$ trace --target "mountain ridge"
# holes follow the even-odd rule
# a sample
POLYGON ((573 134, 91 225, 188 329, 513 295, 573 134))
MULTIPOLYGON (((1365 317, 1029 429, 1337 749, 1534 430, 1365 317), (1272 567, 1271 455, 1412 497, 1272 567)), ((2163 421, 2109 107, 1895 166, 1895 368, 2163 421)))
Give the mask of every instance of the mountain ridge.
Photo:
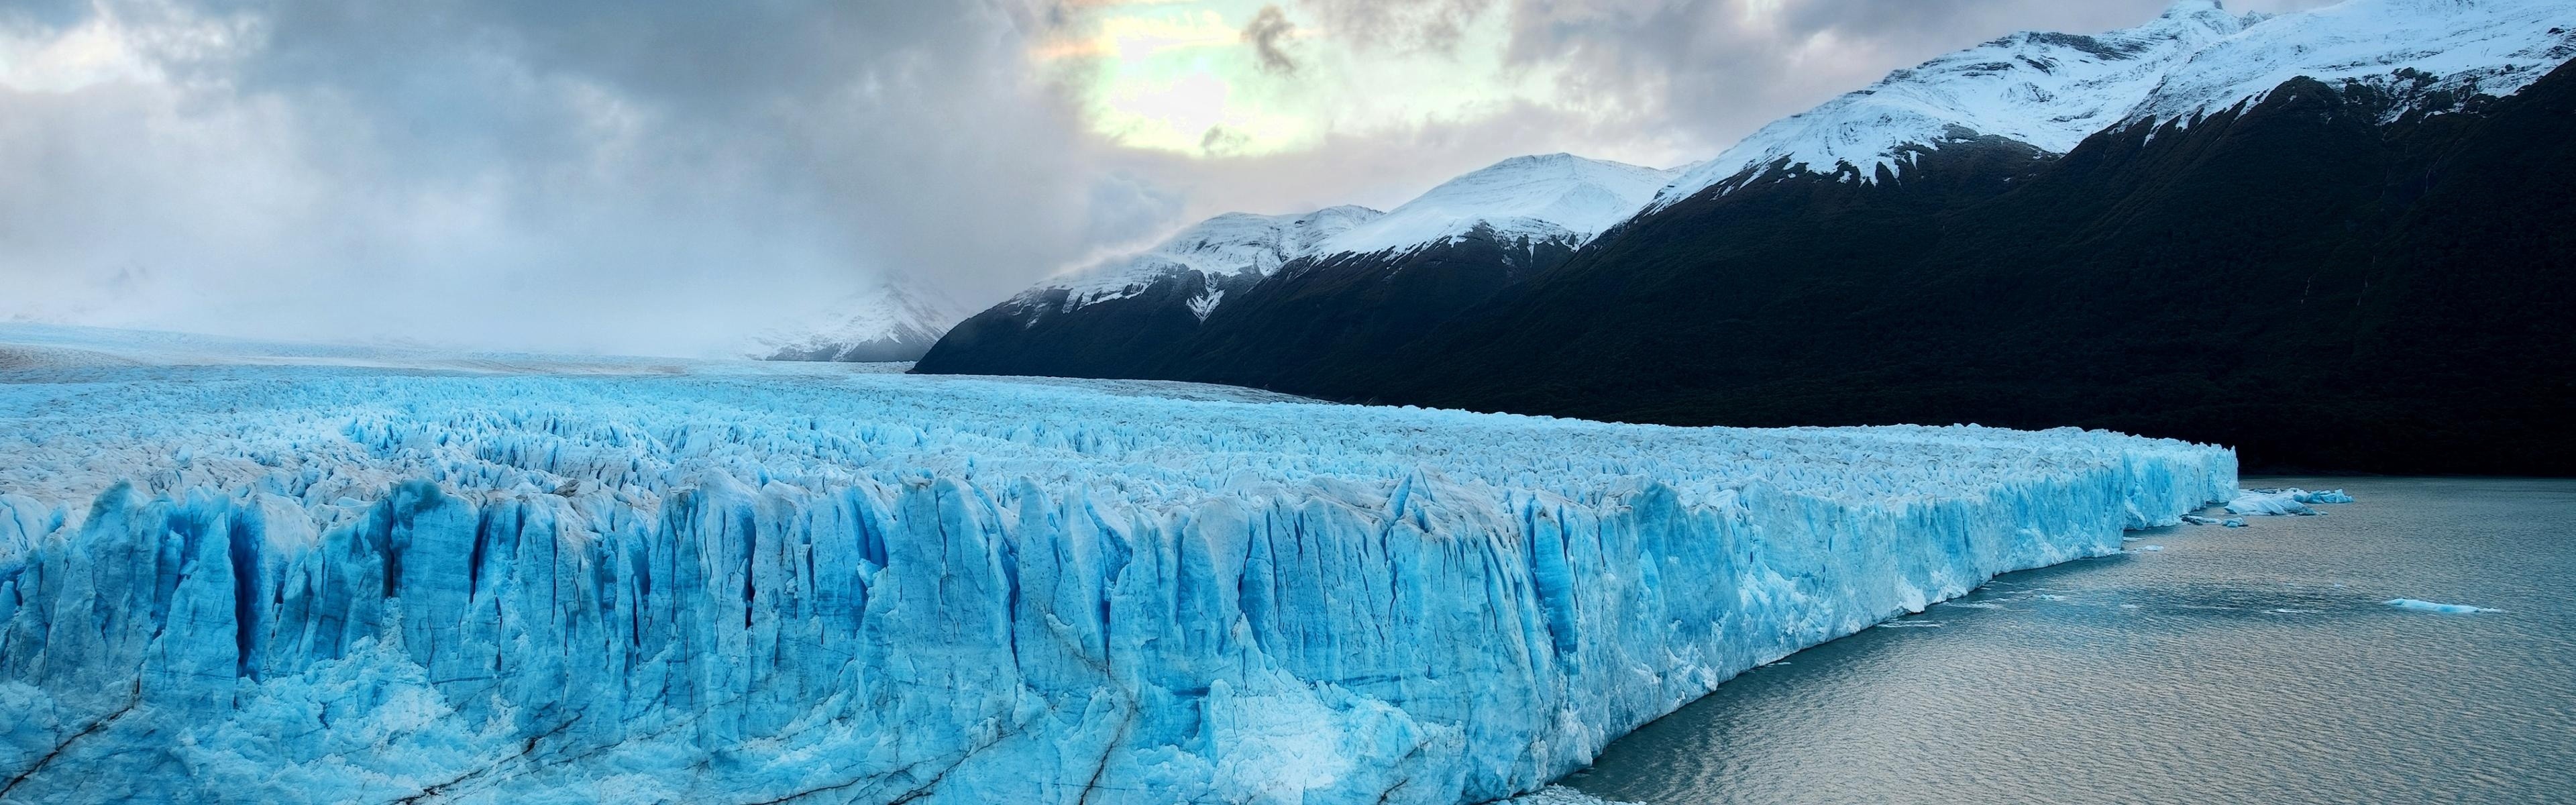
POLYGON ((2265 469, 2566 473, 2551 451, 2576 448, 2565 400, 2576 398, 2567 290, 2571 249, 2530 233, 2576 231, 2563 188, 2576 180, 2564 157, 2576 134, 2547 112, 2570 92, 2576 5, 2519 0, 2354 0, 2321 10, 2265 17, 2228 15, 2214 2, 2187 0, 2146 25, 2095 36, 2018 34, 1935 60, 1760 131, 1728 154, 1682 171, 1636 214, 1576 243, 1476 227, 1433 248, 1370 259, 1308 258, 1242 286, 1226 305, 1133 347, 1141 327, 1103 320, 1104 338, 1059 342, 1034 329, 959 327, 915 371, 1056 374, 1223 382, 1333 399, 1686 425, 1821 425, 1962 422, 2041 428, 2072 424, 2235 444, 2265 469), (1945 96, 2064 105, 2055 94, 2025 92, 2033 75, 2116 89, 2071 118, 2098 130, 2016 129, 1920 103, 1945 94, 1886 90, 1928 76, 1956 76, 1981 90, 1945 96), (1799 156, 1800 133, 1823 127, 1878 161, 1821 171, 1799 156), (2279 52, 2332 63, 2268 86, 2246 83, 2299 64, 2279 52), (1898 100, 1919 114, 1891 129, 1874 110, 1898 100), (1999 48, 2054 56, 2004 64, 1979 51, 1999 48), (2500 282, 2463 288, 2450 278, 2493 275, 2500 282))

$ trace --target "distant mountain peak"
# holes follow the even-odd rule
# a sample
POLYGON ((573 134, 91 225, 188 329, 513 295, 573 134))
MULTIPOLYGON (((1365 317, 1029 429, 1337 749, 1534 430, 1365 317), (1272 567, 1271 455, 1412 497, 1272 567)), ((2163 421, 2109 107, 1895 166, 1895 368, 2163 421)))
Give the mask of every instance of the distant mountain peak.
POLYGON ((1962 132, 2012 139, 2050 153, 2063 153, 2096 132, 2138 120, 2184 121, 2254 99, 2291 78, 2396 82, 2402 69, 2449 90, 2508 95, 2576 54, 2565 28, 2576 27, 2576 4, 2558 0, 2350 0, 2333 6, 2279 15, 2231 14, 2215 0, 2181 0, 2142 25, 2097 35, 2022 32, 1938 57, 1760 129, 1715 159, 1687 171, 1659 193, 1652 206, 1668 206, 1708 189, 1754 178, 1774 170, 1855 173, 1859 182, 1875 182, 1882 170, 1900 174, 1918 150, 1963 141, 1962 132))
POLYGON ((1323 246, 1320 253, 1371 253, 1429 246, 1484 228, 1505 239, 1522 237, 1577 246, 1633 214, 1673 177, 1674 172, 1559 153, 1511 157, 1449 180, 1379 218, 1351 230, 1323 246))
POLYGON ((756 339, 747 352, 750 357, 771 360, 844 361, 902 361, 917 358, 969 312, 944 293, 920 284, 905 275, 895 274, 876 279, 831 306, 827 313, 800 325, 775 330, 756 339))
POLYGON ((1223 213, 1185 228, 1144 251, 1112 257, 1047 280, 1014 299, 1028 305, 1059 290, 1066 292, 1061 305, 1068 309, 1134 296, 1166 277, 1190 270, 1212 277, 1241 274, 1268 275, 1289 261, 1311 254, 1325 242, 1384 213, 1358 205, 1341 205, 1300 214, 1270 215, 1236 212, 1223 213))

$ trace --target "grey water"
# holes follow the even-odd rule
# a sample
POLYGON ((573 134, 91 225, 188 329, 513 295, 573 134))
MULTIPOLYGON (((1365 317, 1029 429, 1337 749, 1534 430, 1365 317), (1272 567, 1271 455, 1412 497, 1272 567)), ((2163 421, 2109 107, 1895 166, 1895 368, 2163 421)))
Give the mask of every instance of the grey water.
POLYGON ((2151 803, 2332 802, 2516 803, 2576 802, 2576 480, 2249 478, 2243 485, 2349 489, 2357 503, 2319 507, 2326 516, 2251 518, 2250 527, 2187 526, 2135 533, 2131 553, 2005 576, 1963 598, 1759 668, 1723 685, 1715 693, 1612 744, 1593 767, 1563 782, 1593 797, 1639 803, 2151 803), (2500 611, 2448 616, 2385 606, 2393 597, 2472 604, 2500 611))

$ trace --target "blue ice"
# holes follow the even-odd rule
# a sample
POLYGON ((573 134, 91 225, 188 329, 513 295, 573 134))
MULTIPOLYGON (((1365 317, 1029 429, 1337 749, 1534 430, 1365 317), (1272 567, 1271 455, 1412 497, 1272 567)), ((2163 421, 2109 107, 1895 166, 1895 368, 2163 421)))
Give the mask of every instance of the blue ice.
POLYGON ((0 780, 6 801, 596 802, 1463 803, 1524 794, 1590 762, 1604 744, 1749 668, 1972 590, 1996 574, 2119 551, 2122 531, 2164 525, 2236 489, 2235 457, 2223 449, 2075 429, 2034 433, 1981 428, 1689 429, 1308 402, 1213 386, 847 374, 827 368, 498 359, 401 366, 251 365, 225 358, 91 360, 61 346, 0 381, 0 780))

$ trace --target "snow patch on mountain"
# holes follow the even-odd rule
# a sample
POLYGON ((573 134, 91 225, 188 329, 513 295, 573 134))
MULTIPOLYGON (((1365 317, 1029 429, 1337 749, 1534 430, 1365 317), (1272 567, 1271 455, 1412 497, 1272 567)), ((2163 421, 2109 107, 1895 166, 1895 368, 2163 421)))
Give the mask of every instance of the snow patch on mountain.
POLYGON ((825 313, 800 326, 772 331, 756 339, 744 356, 772 360, 837 361, 900 361, 916 359, 969 312, 945 294, 898 276, 878 280, 832 304, 825 313))
MULTIPOLYGON (((1024 305, 1037 303, 1057 289, 1068 292, 1062 304, 1066 310, 1137 295, 1167 277, 1193 270, 1211 278, 1242 274, 1265 276, 1291 260, 1314 254, 1321 244, 1385 213, 1367 207, 1344 205, 1297 215, 1222 214, 1185 229, 1144 252, 1110 258, 1043 283, 1013 300, 1024 305)), ((1217 298, 1202 293, 1203 305, 1212 312, 1217 298)))
POLYGON ((1685 172, 1657 195, 1652 207, 1670 206, 1710 188, 1763 176, 1775 170, 1844 174, 1849 181, 1874 182, 1909 165, 1918 153, 1988 135, 2063 154, 2097 131, 2138 120, 2184 120, 2253 100, 2293 77, 2404 83, 2411 87, 2511 94, 2576 54, 2576 4, 2558 0, 2351 0, 2334 6, 2279 15, 2231 15, 2216 0, 2182 0, 2145 25, 2096 35, 2024 32, 1931 60, 1757 131, 1717 158, 1685 172))
POLYGON ((2129 112, 2128 120, 2186 120, 2260 98, 2284 82, 2302 76, 2333 84, 2356 81, 2466 94, 2511 95, 2576 55, 2576 4, 2560 0, 2348 0, 2335 6, 2269 18, 2239 34, 2210 44, 2174 70, 2129 112))
POLYGON ((1064 311, 1137 295, 1168 277, 1195 271, 1203 276, 1207 286, 1184 303, 1203 322, 1226 298, 1218 278, 1247 274, 1264 276, 1297 259, 1346 253, 1369 254, 1431 246, 1485 227, 1506 240, 1526 239, 1577 246, 1636 212, 1677 172, 1560 154, 1514 157, 1455 178, 1388 212, 1349 204, 1300 215, 1225 214, 1203 221, 1143 252, 1111 258, 1048 281, 1020 294, 1009 303, 1025 307, 1058 306, 1064 311), (1061 303, 1052 300, 1056 291, 1065 292, 1061 303))
POLYGON ((2208 44, 2243 30, 2254 18, 2229 15, 2210 1, 2181 3, 2146 25, 2092 36, 2036 32, 2019 33, 1890 73, 1878 82, 1762 128, 1718 157, 1677 178, 1655 200, 1666 206, 1749 171, 1772 166, 1832 173, 1849 164, 1862 181, 1874 181, 1879 170, 1897 170, 1907 158, 1907 146, 1937 145, 1976 135, 2002 136, 2054 152, 2066 151, 2094 132, 2120 121, 2175 65, 2208 44))
POLYGON ((1514 157, 1450 180, 1378 218, 1359 226, 1323 245, 1320 254, 1365 254, 1435 245, 1484 227, 1506 241, 1521 238, 1576 246, 1634 214, 1675 176, 1675 172, 1559 153, 1514 157))

